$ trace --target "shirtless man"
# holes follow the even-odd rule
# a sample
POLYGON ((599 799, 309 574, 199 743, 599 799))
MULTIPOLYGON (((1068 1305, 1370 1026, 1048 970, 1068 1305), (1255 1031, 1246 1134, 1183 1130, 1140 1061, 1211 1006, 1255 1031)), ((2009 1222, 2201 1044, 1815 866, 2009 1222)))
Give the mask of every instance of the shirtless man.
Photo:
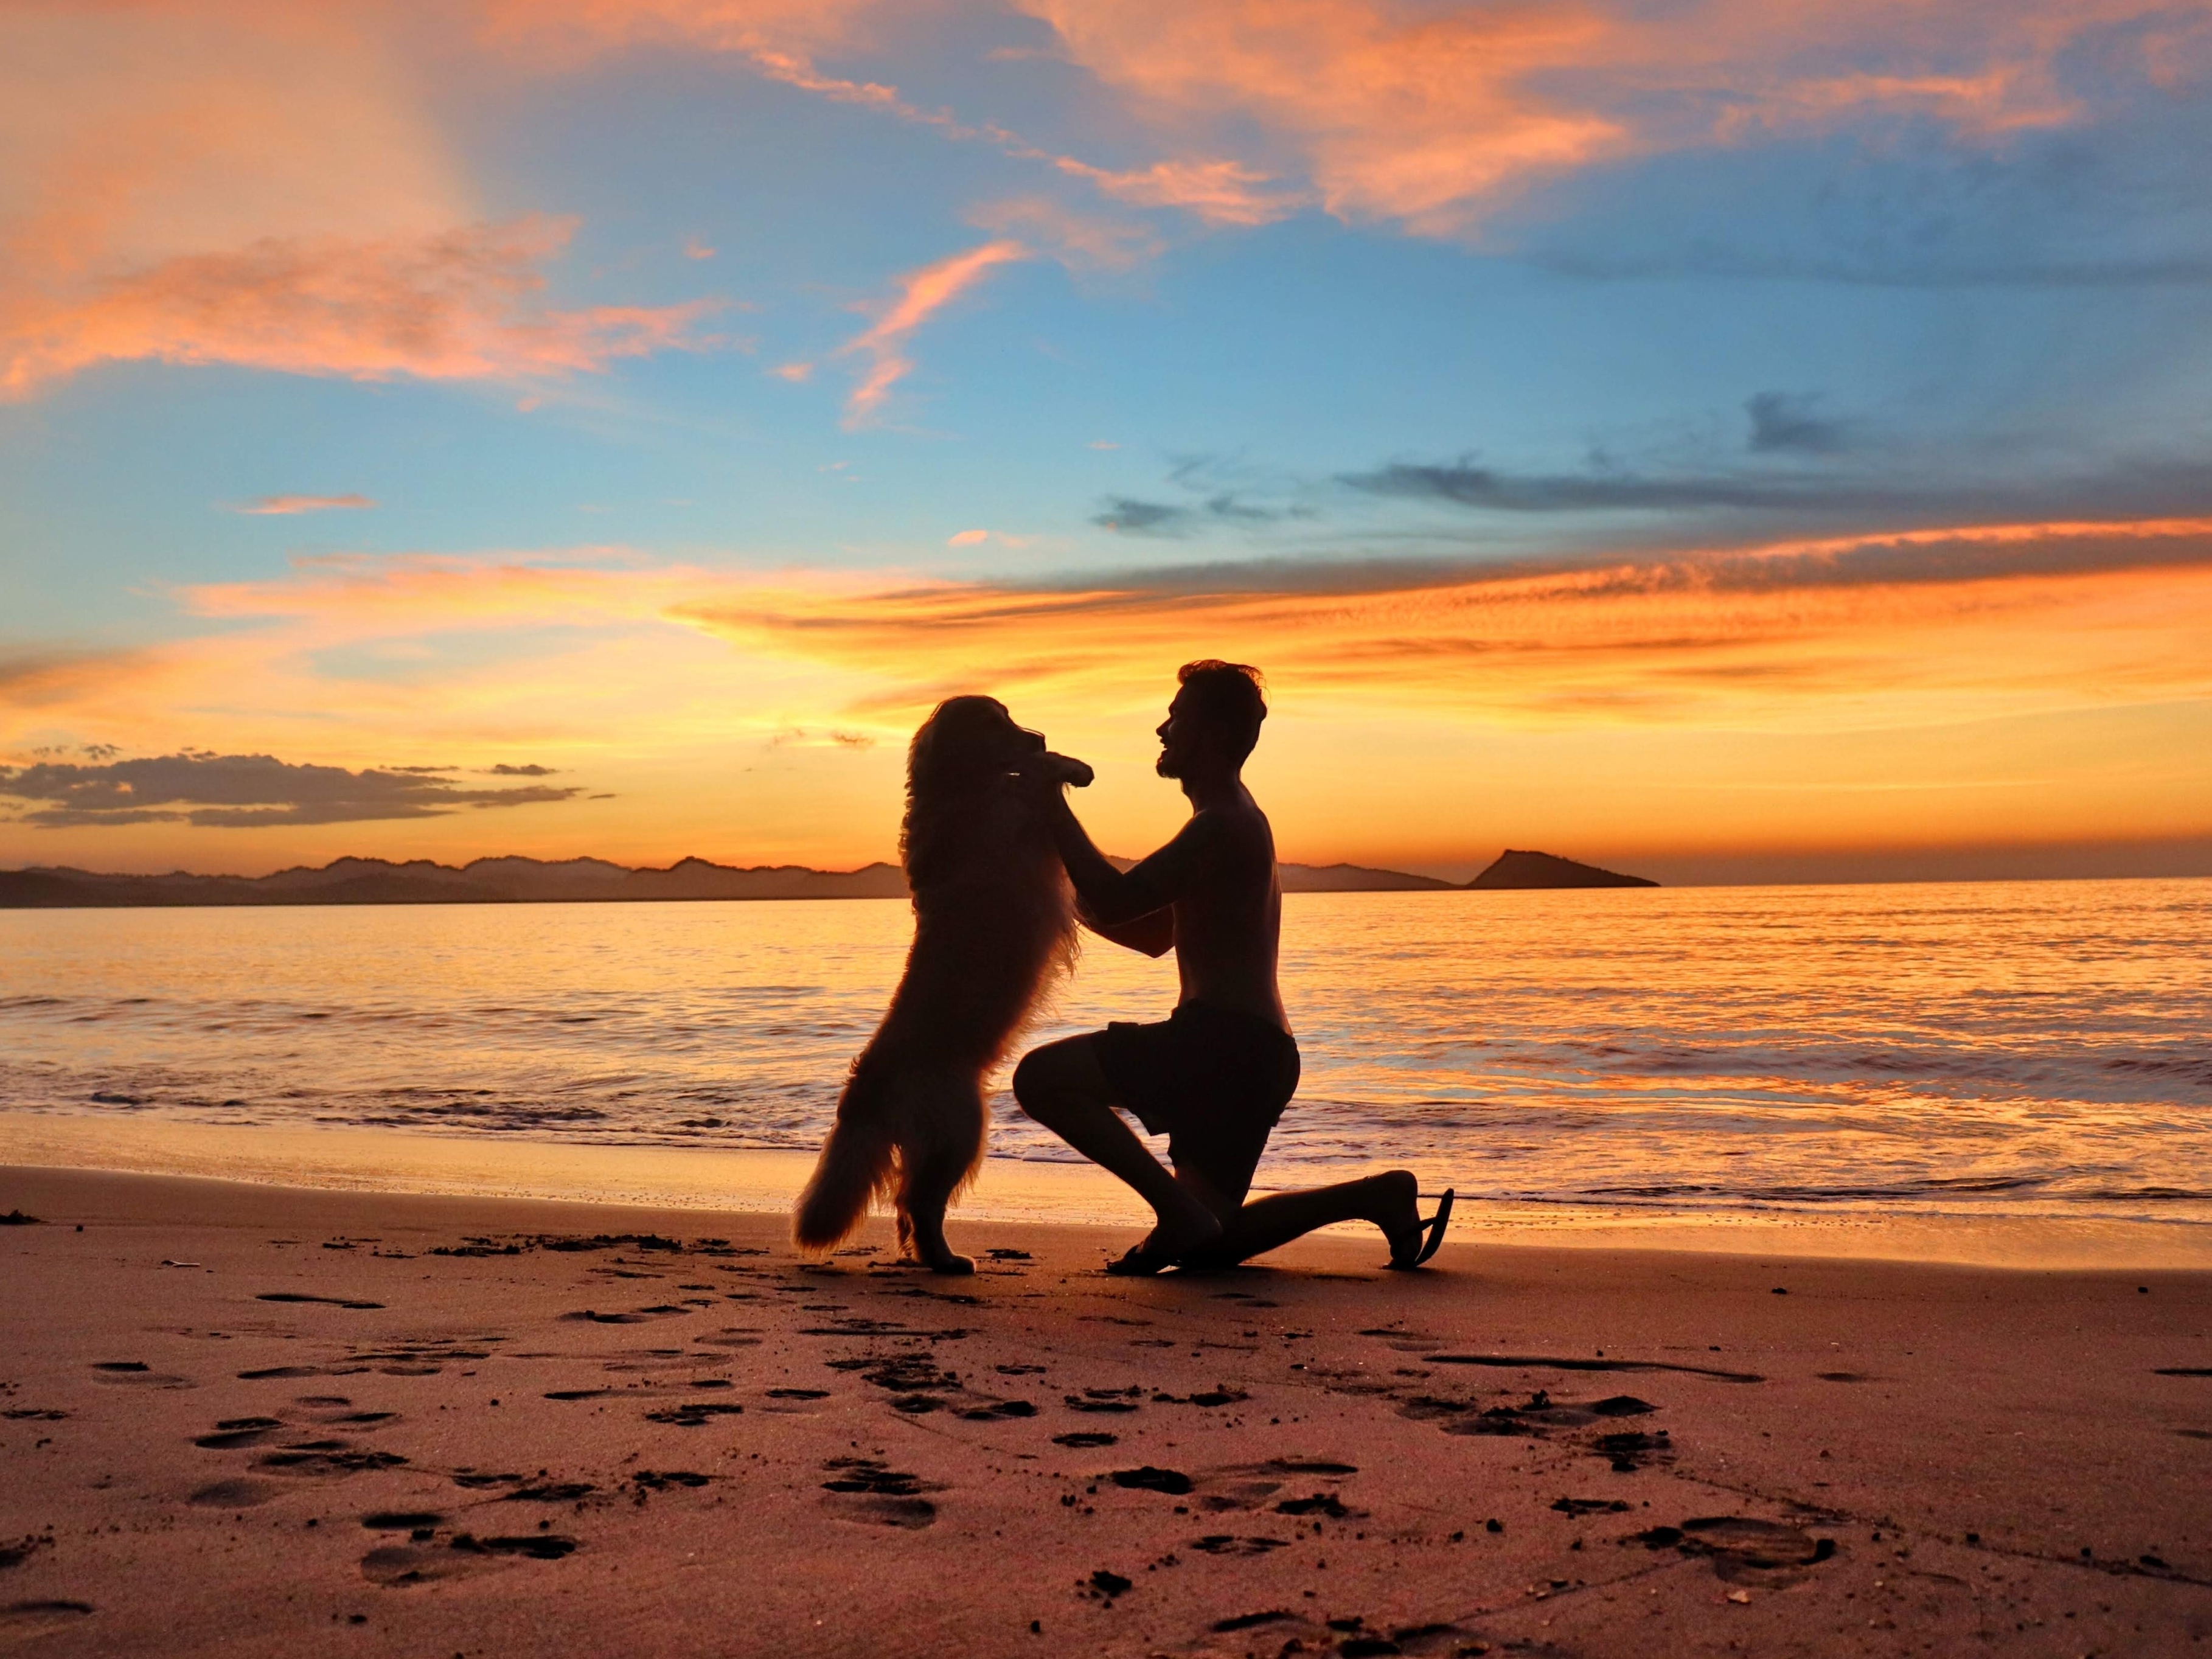
POLYGON ((1413 1268, 1435 1253, 1450 1215, 1450 1193, 1427 1222, 1419 1216, 1415 1176, 1401 1170, 1327 1187, 1244 1201, 1266 1140, 1298 1083, 1299 1058, 1277 988, 1281 901, 1270 825, 1240 777, 1267 712, 1255 670, 1207 660, 1187 665, 1159 736, 1158 775, 1179 781, 1193 816, 1172 840, 1124 874, 1097 852, 1054 780, 1036 781, 1086 925, 1116 943, 1153 957, 1176 951, 1181 1000, 1165 1023, 1122 1024, 1035 1048, 1017 1066, 1012 1090, 1027 1115, 1135 1189, 1152 1206, 1158 1224, 1108 1271, 1146 1275, 1171 1266, 1229 1267, 1333 1222, 1366 1219, 1385 1233, 1394 1267, 1413 1268), (1115 1111, 1119 1105, 1170 1140, 1170 1175, 1115 1111))

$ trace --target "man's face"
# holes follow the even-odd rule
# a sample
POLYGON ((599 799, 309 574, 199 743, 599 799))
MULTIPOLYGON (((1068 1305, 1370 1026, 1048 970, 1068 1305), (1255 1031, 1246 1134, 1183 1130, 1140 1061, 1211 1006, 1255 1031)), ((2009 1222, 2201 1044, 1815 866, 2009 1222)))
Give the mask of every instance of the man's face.
POLYGON ((1169 779, 1182 778, 1200 745, 1200 727, 1188 692, 1181 691, 1171 702, 1167 717, 1156 730, 1163 748, 1155 765, 1158 775, 1169 779))

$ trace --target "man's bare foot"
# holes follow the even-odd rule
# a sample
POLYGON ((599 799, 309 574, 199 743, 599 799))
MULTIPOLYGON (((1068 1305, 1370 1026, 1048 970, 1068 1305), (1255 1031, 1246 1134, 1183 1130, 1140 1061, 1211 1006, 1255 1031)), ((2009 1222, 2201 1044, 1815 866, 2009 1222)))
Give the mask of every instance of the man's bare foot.
POLYGON ((1194 1201, 1189 1211, 1176 1217, 1172 1224, 1164 1216, 1144 1240, 1107 1267, 1106 1273, 1119 1276, 1150 1276, 1176 1264, 1185 1256, 1222 1237, 1224 1228, 1219 1219, 1194 1201))

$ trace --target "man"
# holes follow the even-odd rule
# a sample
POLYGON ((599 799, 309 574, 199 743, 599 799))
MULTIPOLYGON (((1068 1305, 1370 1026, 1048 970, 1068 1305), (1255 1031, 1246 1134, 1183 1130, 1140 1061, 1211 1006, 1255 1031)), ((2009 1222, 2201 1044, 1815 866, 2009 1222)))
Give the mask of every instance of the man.
POLYGON ((1088 926, 1113 941, 1153 957, 1176 951, 1182 995, 1171 1018, 1158 1024, 1123 1024, 1036 1048, 1017 1067, 1012 1090, 1026 1113, 1139 1192, 1156 1212, 1152 1232, 1108 1269, 1123 1274, 1153 1274, 1170 1266, 1229 1267, 1331 1223, 1364 1218, 1384 1231, 1394 1267, 1416 1267, 1435 1253, 1450 1215, 1450 1193, 1426 1223, 1418 1216, 1416 1179, 1402 1170, 1321 1188, 1243 1202, 1267 1137, 1297 1085, 1300 1061, 1276 984, 1281 902, 1270 824, 1240 777, 1267 712, 1257 671, 1243 665, 1209 660, 1185 665, 1167 719, 1159 727, 1158 775, 1178 781, 1193 809, 1189 821, 1171 841, 1124 874, 1102 856, 1074 816, 1060 784, 1041 777, 1036 784, 1088 926), (1119 1105, 1170 1140, 1170 1175, 1114 1110, 1119 1105))

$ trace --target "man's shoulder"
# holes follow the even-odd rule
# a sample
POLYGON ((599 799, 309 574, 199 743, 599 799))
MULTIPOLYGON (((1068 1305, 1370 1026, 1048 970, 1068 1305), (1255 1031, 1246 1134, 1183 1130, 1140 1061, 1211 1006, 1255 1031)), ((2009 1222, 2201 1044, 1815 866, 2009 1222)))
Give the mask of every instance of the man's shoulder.
POLYGON ((1205 807, 1194 813, 1186 831, 1207 844, 1238 853, 1265 850, 1272 858, 1272 828, 1263 811, 1248 796, 1243 802, 1205 807))

